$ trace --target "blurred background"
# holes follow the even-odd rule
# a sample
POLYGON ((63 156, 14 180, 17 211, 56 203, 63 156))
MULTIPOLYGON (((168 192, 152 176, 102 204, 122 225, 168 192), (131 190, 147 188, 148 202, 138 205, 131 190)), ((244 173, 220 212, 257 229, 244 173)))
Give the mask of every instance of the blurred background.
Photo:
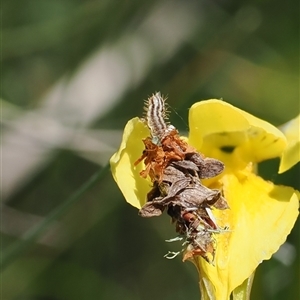
MULTIPOLYGON (((168 96, 168 103, 172 107, 171 122, 183 133, 188 131, 187 109, 195 102, 203 99, 220 98, 278 126, 295 117, 299 112, 299 0, 255 0, 249 1, 211 0, 125 1, 103 0, 26 0, 20 1, 2 0, 2 76, 1 80, 2 130, 2 205, 1 210, 2 286, 1 299, 6 300, 146 299, 199 299, 197 271, 190 262, 182 263, 180 256, 170 261, 162 257, 177 245, 164 242, 176 234, 167 216, 144 220, 137 215, 137 210, 127 204, 112 178, 107 165, 109 159, 119 146, 124 126, 131 117, 142 116, 144 99, 157 90, 168 96)), ((258 267, 251 299, 299 299, 299 220, 287 241, 273 257, 258 267)), ((259 171, 264 178, 299 189, 299 164, 283 175, 277 175, 278 159, 260 164, 259 171)))

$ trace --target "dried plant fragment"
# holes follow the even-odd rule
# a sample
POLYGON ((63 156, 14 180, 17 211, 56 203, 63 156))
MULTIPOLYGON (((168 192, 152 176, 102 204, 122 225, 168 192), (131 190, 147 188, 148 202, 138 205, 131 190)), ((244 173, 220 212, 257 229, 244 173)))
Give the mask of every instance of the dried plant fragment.
POLYGON ((148 175, 153 183, 153 187, 147 196, 147 203, 140 209, 139 214, 144 217, 160 216, 166 209, 176 227, 176 231, 183 237, 184 241, 183 245, 187 245, 183 260, 185 260, 199 255, 209 262, 213 261, 216 247, 213 235, 221 231, 216 222, 211 211, 213 209, 227 209, 228 205, 220 190, 208 188, 201 183, 201 179, 214 177, 221 173, 224 169, 224 164, 218 160, 205 157, 179 137, 179 134, 175 127, 166 123, 167 116, 165 106, 165 99, 157 92, 147 100, 145 108, 146 113, 144 120, 150 130, 151 136, 143 140, 145 147, 142 156, 134 163, 136 165, 143 161, 145 165, 145 169, 139 174, 145 179, 148 175))

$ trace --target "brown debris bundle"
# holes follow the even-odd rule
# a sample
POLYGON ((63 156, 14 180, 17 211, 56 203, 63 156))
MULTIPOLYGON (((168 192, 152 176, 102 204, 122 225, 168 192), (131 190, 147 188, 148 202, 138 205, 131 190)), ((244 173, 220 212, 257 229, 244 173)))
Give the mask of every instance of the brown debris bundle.
MULTIPOLYGON (((209 262, 212 262, 215 254, 215 245, 213 234, 220 231, 211 212, 214 207, 222 210, 228 208, 227 202, 222 196, 220 191, 206 187, 201 183, 201 179, 214 177, 221 173, 224 168, 224 164, 218 160, 204 157, 182 139, 180 137, 177 130, 172 126, 165 125, 165 134, 161 135, 158 140, 154 135, 143 140, 145 149, 141 158, 136 161, 135 165, 144 160, 145 168, 140 174, 144 179, 149 175, 153 183, 153 187, 147 196, 147 203, 140 209, 139 214, 144 217, 160 216, 166 210, 176 227, 176 231, 185 239, 184 245, 187 245, 183 260, 199 255, 209 262)), ((159 98, 149 98, 148 103, 151 101, 161 100, 159 98)), ((157 93, 151 97, 158 97, 161 95, 157 93)))

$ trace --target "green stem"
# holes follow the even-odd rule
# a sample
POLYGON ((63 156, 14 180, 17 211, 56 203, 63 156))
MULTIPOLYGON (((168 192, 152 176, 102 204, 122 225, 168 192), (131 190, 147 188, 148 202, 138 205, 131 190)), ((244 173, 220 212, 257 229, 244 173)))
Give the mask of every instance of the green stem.
POLYGON ((43 232, 48 228, 50 224, 61 216, 75 203, 80 199, 82 195, 104 176, 105 176, 109 169, 109 164, 108 164, 91 176, 89 180, 84 183, 80 188, 71 195, 68 199, 55 209, 37 225, 27 231, 24 236, 22 240, 15 242, 3 251, 1 259, 1 272, 14 260, 34 242, 38 239, 43 232))

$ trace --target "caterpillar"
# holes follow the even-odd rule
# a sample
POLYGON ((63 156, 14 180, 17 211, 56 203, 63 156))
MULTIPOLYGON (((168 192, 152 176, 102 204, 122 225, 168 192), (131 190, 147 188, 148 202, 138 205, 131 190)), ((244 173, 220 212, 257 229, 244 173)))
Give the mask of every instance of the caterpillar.
POLYGON ((165 100, 158 91, 145 101, 145 108, 144 106, 145 114, 145 120, 147 125, 150 130, 152 141, 155 145, 160 145, 163 138, 176 128, 172 125, 168 124, 166 121, 168 118, 168 113, 166 107, 165 100))

